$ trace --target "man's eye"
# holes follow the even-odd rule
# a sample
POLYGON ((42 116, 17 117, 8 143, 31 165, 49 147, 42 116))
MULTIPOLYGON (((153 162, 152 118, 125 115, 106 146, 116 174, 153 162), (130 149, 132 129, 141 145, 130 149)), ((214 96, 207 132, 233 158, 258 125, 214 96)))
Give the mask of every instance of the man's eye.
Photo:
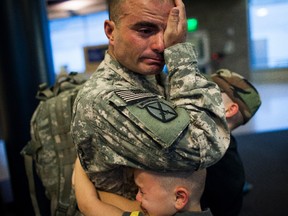
POLYGON ((137 31, 143 34, 151 34, 153 31, 150 29, 140 29, 137 31))
POLYGON ((155 34, 155 31, 154 31, 150 29, 139 29, 138 32, 139 37, 145 38, 149 38, 151 36, 155 34))

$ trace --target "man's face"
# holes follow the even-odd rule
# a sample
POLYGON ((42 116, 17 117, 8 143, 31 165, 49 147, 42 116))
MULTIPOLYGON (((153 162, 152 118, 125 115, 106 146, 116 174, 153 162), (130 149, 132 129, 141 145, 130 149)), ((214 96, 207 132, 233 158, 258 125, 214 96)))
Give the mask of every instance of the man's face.
POLYGON ((123 65, 129 69, 135 72, 146 75, 156 74, 162 71, 164 64, 165 64, 163 56, 164 48, 164 40, 163 35, 167 25, 167 21, 170 10, 174 7, 173 1, 169 1, 141 0, 142 1, 127 0, 122 6, 121 14, 119 22, 117 25, 113 22, 116 25, 111 34, 113 36, 108 38, 111 47, 110 54, 123 65))
POLYGON ((165 189, 159 184, 159 180, 152 174, 148 172, 140 170, 135 170, 134 174, 134 178, 135 182, 138 187, 138 192, 136 198, 136 200, 140 202, 144 213, 155 216, 170 216, 176 214, 176 209, 174 208, 175 198, 173 191, 169 191, 169 189, 165 189))

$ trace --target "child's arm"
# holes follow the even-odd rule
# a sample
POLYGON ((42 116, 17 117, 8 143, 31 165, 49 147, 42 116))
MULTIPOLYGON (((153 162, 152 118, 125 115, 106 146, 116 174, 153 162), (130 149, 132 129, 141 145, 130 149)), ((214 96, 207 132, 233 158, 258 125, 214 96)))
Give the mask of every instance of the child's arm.
POLYGON ((81 212, 86 216, 121 216, 126 211, 135 211, 140 209, 138 202, 129 200, 123 197, 111 193, 103 192, 99 191, 99 197, 98 197, 96 189, 93 184, 89 179, 82 167, 78 158, 76 159, 72 182, 75 188, 75 192, 78 206, 81 212))

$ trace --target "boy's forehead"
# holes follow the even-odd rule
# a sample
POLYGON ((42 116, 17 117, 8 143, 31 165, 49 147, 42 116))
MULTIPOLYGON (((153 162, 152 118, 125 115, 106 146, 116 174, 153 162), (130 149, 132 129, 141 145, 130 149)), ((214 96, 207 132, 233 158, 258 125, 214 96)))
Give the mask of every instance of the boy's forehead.
POLYGON ((143 183, 143 172, 141 170, 135 169, 134 172, 134 179, 135 183, 138 187, 142 187, 143 183))
POLYGON ((155 178, 155 176, 153 176, 153 174, 148 171, 137 169, 135 169, 134 172, 134 179, 136 184, 139 184, 147 182, 155 178))

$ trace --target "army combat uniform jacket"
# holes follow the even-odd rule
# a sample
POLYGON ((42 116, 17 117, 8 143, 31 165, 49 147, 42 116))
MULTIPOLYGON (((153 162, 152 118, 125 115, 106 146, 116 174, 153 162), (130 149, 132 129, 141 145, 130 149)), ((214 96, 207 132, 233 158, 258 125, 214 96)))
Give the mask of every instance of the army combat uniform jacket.
POLYGON ((199 73, 194 48, 190 43, 183 43, 167 48, 164 53, 165 62, 169 72, 164 82, 160 85, 151 77, 132 72, 121 65, 107 53, 104 60, 79 92, 74 104, 73 116, 71 128, 72 137, 77 149, 80 161, 84 169, 97 188, 103 190, 127 196, 132 189, 131 184, 133 178, 129 171, 122 167, 126 166, 162 172, 194 170, 204 168, 213 164, 223 156, 229 144, 229 137, 220 90, 213 82, 209 82, 199 73))

